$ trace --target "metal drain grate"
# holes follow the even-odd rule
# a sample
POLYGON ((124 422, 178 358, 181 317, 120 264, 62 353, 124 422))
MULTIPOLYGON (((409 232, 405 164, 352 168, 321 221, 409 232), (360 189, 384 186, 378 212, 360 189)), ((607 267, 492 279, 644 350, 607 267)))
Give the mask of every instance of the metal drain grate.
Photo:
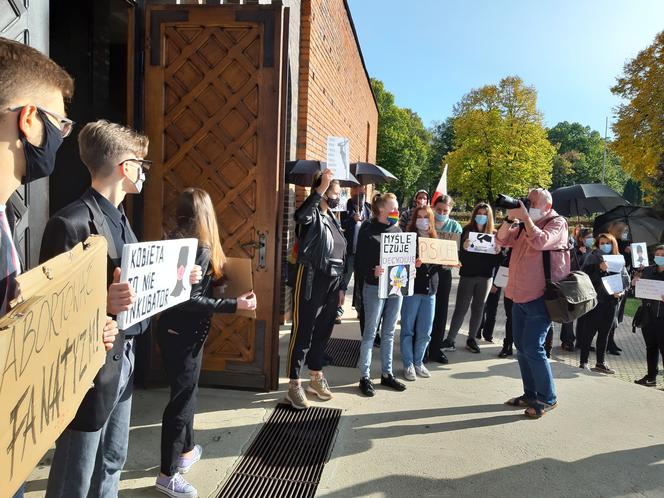
POLYGON ((221 492, 218 498, 247 498, 284 497, 303 498, 314 497, 324 465, 327 461, 341 414, 341 409, 312 407, 302 411, 293 410, 289 405, 278 405, 245 454, 240 460, 221 492))
POLYGON ((331 357, 330 365, 334 366, 354 368, 357 366, 360 354, 361 340, 331 338, 324 352, 331 357))

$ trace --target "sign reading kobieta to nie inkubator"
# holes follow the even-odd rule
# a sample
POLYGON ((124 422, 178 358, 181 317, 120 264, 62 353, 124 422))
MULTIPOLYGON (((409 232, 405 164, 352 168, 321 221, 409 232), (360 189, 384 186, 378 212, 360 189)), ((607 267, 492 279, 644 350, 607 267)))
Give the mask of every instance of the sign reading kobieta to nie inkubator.
POLYGON ((20 294, 10 311, 0 321, 0 484, 0 498, 7 498, 12 496, 75 416, 79 406, 106 358, 102 335, 106 320, 107 248, 105 237, 92 236, 86 242, 22 275, 17 278, 20 294))
POLYGON ((379 289, 378 294, 379 298, 387 298, 392 295, 405 296, 413 295, 414 291, 416 252, 416 241, 417 235, 413 233, 382 233, 381 238, 380 266, 384 268, 384 272, 379 278, 379 289))
POLYGON ((130 244, 126 244, 123 248, 120 282, 129 282, 136 295, 132 308, 118 315, 118 325, 121 331, 175 305, 189 300, 191 292, 190 274, 195 263, 198 240, 190 238, 130 244))

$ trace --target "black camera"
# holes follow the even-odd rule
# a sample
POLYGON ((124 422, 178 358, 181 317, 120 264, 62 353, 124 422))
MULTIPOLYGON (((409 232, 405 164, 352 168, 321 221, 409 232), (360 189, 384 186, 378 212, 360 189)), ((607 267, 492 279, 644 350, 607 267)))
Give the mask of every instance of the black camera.
POLYGON ((526 209, 529 209, 530 205, 530 201, 527 197, 516 199, 506 195, 500 194, 495 202, 495 206, 499 208, 506 209, 514 209, 519 208, 519 200, 523 203, 526 209))

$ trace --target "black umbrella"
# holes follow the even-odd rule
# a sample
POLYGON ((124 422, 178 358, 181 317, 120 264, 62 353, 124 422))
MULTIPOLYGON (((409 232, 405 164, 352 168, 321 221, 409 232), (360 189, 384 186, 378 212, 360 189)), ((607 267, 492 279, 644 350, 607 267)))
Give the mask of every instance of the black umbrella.
POLYGON ((398 179, 388 171, 380 166, 374 164, 363 162, 358 162, 350 164, 351 172, 359 180, 362 185, 372 184, 376 184, 376 185, 390 182, 398 179))
POLYGON ((603 213, 612 209, 618 206, 624 206, 630 204, 626 200, 613 190, 604 184, 576 184, 572 186, 558 188, 552 192, 553 204, 553 208, 560 214, 564 216, 575 216, 590 215, 594 213, 603 213))
POLYGON ((630 238, 632 243, 645 242, 648 246, 660 243, 664 230, 664 220, 658 216, 654 209, 640 206, 626 205, 628 206, 619 206, 596 218, 593 225, 593 231, 596 236, 600 233, 606 232, 611 223, 617 221, 623 221, 629 228, 630 238))
MULTIPOLYGON (((298 160, 286 162, 286 182, 301 186, 312 186, 313 178, 316 172, 325 170, 327 166, 325 161, 305 160, 298 160)), ((359 185, 358 180, 351 174, 349 180, 340 180, 340 185, 343 187, 351 187, 359 185)))

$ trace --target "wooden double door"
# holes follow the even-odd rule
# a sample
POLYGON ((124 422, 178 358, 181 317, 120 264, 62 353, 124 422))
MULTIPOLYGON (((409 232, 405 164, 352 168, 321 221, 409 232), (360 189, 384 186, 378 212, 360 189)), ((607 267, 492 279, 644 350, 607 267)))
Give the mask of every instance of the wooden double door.
POLYGON ((145 88, 145 127, 150 139, 150 157, 154 162, 145 187, 143 218, 145 240, 159 239, 172 227, 178 194, 187 187, 200 187, 210 193, 220 226, 223 249, 228 256, 251 258, 258 301, 257 318, 216 315, 204 351, 202 384, 267 390, 276 388, 278 383, 278 319, 280 292, 280 246, 285 128, 285 103, 288 11, 280 4, 276 5, 194 5, 148 6, 146 11, 145 88))

